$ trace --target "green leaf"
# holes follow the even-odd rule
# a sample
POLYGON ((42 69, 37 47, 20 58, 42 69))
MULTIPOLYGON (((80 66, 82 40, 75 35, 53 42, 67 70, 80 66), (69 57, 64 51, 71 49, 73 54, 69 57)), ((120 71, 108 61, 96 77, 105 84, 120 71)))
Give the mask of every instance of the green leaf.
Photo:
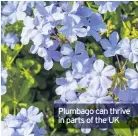
POLYGON ((112 58, 108 58, 103 55, 96 55, 97 60, 98 59, 102 59, 106 64, 112 64, 112 58))
POLYGON ((6 94, 1 96, 2 101, 6 101, 4 102, 8 101, 12 101, 13 100, 11 95, 6 94))
POLYGON ((33 84, 28 80, 24 80, 21 87, 20 92, 19 101, 23 100, 25 96, 29 93, 29 91, 33 84))
POLYGON ((89 54, 90 52, 89 56, 90 54, 91 56, 91 49, 93 53, 96 54, 101 54, 102 52, 102 47, 98 44, 96 43, 98 42, 93 42, 89 44, 89 43, 86 44, 86 48, 89 54), (90 50, 90 51, 89 52, 89 50, 90 50))
POLYGON ((134 1, 134 3, 137 7, 138 5, 138 1, 134 1))
POLYGON ((130 68, 134 69, 135 68, 134 64, 129 61, 128 61, 126 65, 127 65, 128 68, 130 68))
POLYGON ((36 76, 36 79, 38 83, 38 87, 41 89, 45 89, 47 84, 46 83, 46 79, 45 81, 44 77, 38 76, 36 76))
POLYGON ((123 27, 121 27, 121 29, 120 34, 121 38, 129 37, 131 32, 131 25, 130 21, 125 21, 127 22, 123 22, 123 27))
POLYGON ((128 125, 124 122, 120 121, 120 123, 114 123, 113 126, 115 133, 122 136, 132 136, 131 130, 130 129, 128 125))
POLYGON ((22 59, 17 59, 16 62, 17 67, 21 69, 22 67, 23 69, 23 63, 22 59))
POLYGON ((136 135, 137 136, 138 136, 138 129, 137 127, 134 131, 134 132, 136 135))
POLYGON ((36 102, 32 104, 34 106, 39 108, 39 110, 43 110, 45 108, 46 104, 43 102, 36 102))
POLYGON ((103 131, 98 129, 93 129, 91 133, 92 133, 93 136, 107 136, 108 135, 108 131, 107 130, 103 131))
POLYGON ((35 63, 35 61, 31 59, 25 59, 23 62, 24 68, 28 68, 32 67, 35 63))

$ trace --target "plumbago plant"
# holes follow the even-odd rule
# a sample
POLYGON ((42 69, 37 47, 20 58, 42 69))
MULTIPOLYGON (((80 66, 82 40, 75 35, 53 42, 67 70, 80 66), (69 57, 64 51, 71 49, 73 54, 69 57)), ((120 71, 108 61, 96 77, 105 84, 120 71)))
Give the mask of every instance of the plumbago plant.
POLYGON ((91 128, 88 129, 80 128, 81 129, 71 128, 66 124, 63 126, 54 126, 54 117, 52 110, 54 106, 54 102, 67 103, 94 103, 98 104, 103 103, 113 103, 117 102, 122 103, 138 103, 138 13, 138 2, 134 1, 128 2, 118 2, 120 1, 112 2, 107 1, 97 2, 83 2, 79 1, 75 2, 66 2, 22 1, 18 2, 12 1, 7 2, 2 2, 1 11, 1 50, 2 54, 1 58, 1 96, 2 100, 1 105, 2 112, 1 117, 2 136, 50 136, 54 135, 58 136, 62 135, 70 136, 91 135, 95 136, 98 135, 109 136, 113 135, 118 136, 138 136, 138 116, 132 117, 128 117, 127 122, 119 124, 120 129, 116 128, 100 130, 91 128), (65 131, 61 133, 60 129, 64 127, 65 131))

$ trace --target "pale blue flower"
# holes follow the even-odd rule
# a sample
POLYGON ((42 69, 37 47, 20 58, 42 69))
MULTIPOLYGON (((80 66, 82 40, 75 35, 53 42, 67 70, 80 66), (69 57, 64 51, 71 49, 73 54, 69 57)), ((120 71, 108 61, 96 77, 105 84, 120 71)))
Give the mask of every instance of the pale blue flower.
POLYGON ((73 2, 73 3, 72 7, 69 3, 70 2, 60 2, 60 6, 64 12, 64 17, 62 23, 63 21, 63 25, 65 25, 65 21, 67 25, 68 21, 67 19, 73 20, 77 25, 80 21, 81 19, 81 17, 76 14, 80 6, 81 5, 77 2, 73 2))
POLYGON ((114 31, 109 37, 109 40, 105 38, 105 39, 100 40, 100 44, 101 44, 103 49, 105 50, 104 54, 106 57, 110 57, 114 56, 119 52, 120 48, 118 45, 119 37, 118 33, 114 31))
POLYGON ((122 90, 116 89, 115 89, 114 93, 118 96, 119 100, 118 102, 122 105, 120 106, 124 106, 128 109, 129 108, 130 109, 130 113, 129 116, 134 117, 136 117, 138 114, 138 106, 137 108, 138 104, 138 89, 133 89, 127 88, 122 90))
POLYGON ((38 5, 46 6, 46 2, 42 1, 28 1, 27 4, 28 2, 26 10, 27 15, 29 15, 30 16, 32 11, 33 11, 34 8, 38 5))
MULTIPOLYGON (((126 68, 125 75, 127 79, 127 84, 129 88, 134 89, 138 89, 138 72, 134 71, 136 70, 132 69, 128 68, 127 70, 126 68)), ((137 70, 138 71, 138 67, 137 70)))
POLYGON ((23 121, 24 122, 28 122, 36 124, 36 123, 40 123, 42 121, 43 117, 43 113, 41 113, 43 112, 39 113, 39 109, 37 107, 31 106, 26 110, 25 108, 22 108, 20 111, 17 115, 17 117, 18 119, 23 121))
POLYGON ((35 17, 37 18, 32 18, 28 16, 24 19, 24 23, 25 27, 23 27, 23 28, 21 36, 21 42, 26 45, 27 44, 28 44, 31 39, 34 43, 34 45, 38 46, 42 44, 44 42, 45 38, 45 36, 49 36, 49 34, 51 34, 53 30, 54 26, 53 26, 49 23, 45 23, 45 20, 41 18, 35 17))
POLYGON ((34 136, 45 136, 43 135, 47 134, 47 132, 44 128, 44 127, 39 128, 38 125, 35 125, 33 130, 34 134, 34 136))
POLYGON ((126 88, 128 89, 118 90, 120 89, 115 89, 114 93, 119 97, 119 102, 122 103, 128 103, 126 104, 131 103, 138 103, 138 89, 134 89, 126 88))
POLYGON ((106 31, 107 30, 106 25, 103 21, 103 20, 102 16, 98 13, 92 13, 92 14, 88 19, 88 21, 84 24, 89 27, 87 29, 88 31, 87 36, 91 36, 92 35, 96 41, 100 41, 101 37, 100 33, 102 33, 106 31))
POLYGON ((66 16, 66 23, 63 24, 65 25, 61 27, 58 31, 60 33, 66 36, 67 39, 71 42, 73 42, 77 40, 77 36, 80 37, 85 37, 87 34, 87 29, 82 26, 84 25, 77 23, 79 24, 75 23, 75 22, 72 18, 68 16, 67 18, 66 16))
POLYGON ((9 47, 12 49, 14 49, 15 45, 19 42, 19 38, 18 38, 17 34, 12 33, 8 33, 5 37, 4 39, 4 43, 9 47))
POLYGON ((95 55, 91 55, 93 56, 89 58, 89 57, 85 59, 82 63, 77 63, 80 65, 75 65, 78 67, 73 68, 73 72, 74 78, 83 80, 83 78, 85 78, 83 83, 83 81, 79 84, 84 87, 87 87, 82 85, 86 84, 84 83, 86 80, 85 76, 86 78, 89 74, 90 76, 90 72, 92 68, 92 65, 93 63, 96 59, 95 55))
POLYGON ((88 88, 90 89, 86 92, 82 93, 79 97, 81 103, 96 104, 104 104, 102 103, 106 104, 107 103, 108 104, 113 102, 112 98, 109 96, 107 96, 108 92, 108 90, 100 88, 96 90, 92 89, 94 88, 88 88))
POLYGON ((43 119, 43 114, 41 113, 39 113, 39 109, 33 106, 32 106, 27 109, 27 110, 23 108, 20 111, 17 115, 17 116, 10 115, 10 114, 6 116, 2 122, 2 135, 11 136, 34 136, 39 134, 39 136, 43 136, 44 135, 46 131, 44 131, 43 127, 39 129, 38 127, 37 129, 36 123, 40 123, 43 119), (35 132, 34 130, 35 128, 35 132))
POLYGON ((34 15, 40 17, 42 17, 45 21, 45 23, 49 23, 54 26, 55 26, 59 23, 57 22, 61 20, 64 18, 64 13, 63 15, 62 11, 60 7, 57 7, 53 4, 52 4, 48 6, 44 7, 45 6, 41 4, 37 4, 36 7, 36 9, 34 11, 34 15))
POLYGON ((64 102, 67 103, 73 103, 74 101, 74 103, 78 101, 78 97, 76 91, 77 93, 77 90, 73 90, 71 89, 66 91, 61 95, 60 99, 64 102))
POLYGON ((66 74, 66 78, 57 78, 56 80, 56 84, 59 85, 61 85, 55 89, 57 90, 55 90, 57 95, 64 95, 64 93, 66 93, 68 91, 73 90, 73 91, 77 89, 78 87, 77 82, 72 75, 72 72, 71 71, 67 71, 66 74))
POLYGON ((81 63, 86 59, 88 58, 88 54, 86 50, 85 51, 85 47, 84 43, 80 42, 77 42, 75 46, 75 53, 72 48, 69 44, 65 44, 61 46, 61 54, 64 56, 60 59, 60 63, 63 68, 69 68, 71 65, 72 63, 72 68, 74 69, 79 67, 79 71, 80 70, 82 69, 78 66, 80 66, 80 62, 81 63))
POLYGON ((126 58, 131 62, 134 63, 138 62, 138 39, 132 39, 131 41, 127 38, 122 39, 119 43, 120 48, 121 47, 120 51, 120 55, 121 55, 126 58))
POLYGON ((79 6, 77 11, 76 14, 77 15, 81 17, 82 18, 86 17, 90 17, 92 14, 93 13, 91 9, 85 6, 81 6, 83 5, 79 6))
POLYGON ((7 122, 3 121, 1 121, 1 135, 4 136, 4 135, 7 136, 13 136, 13 135, 15 132, 16 131, 12 128, 8 127, 8 126, 7 122))
POLYGON ((93 64, 93 68, 91 73, 92 77, 89 87, 90 86, 94 89, 92 90, 96 90, 100 88, 106 89, 111 87, 112 83, 112 80, 109 78, 111 77, 116 73, 116 69, 111 65, 109 65, 104 68, 104 61, 102 60, 96 60, 93 64))
POLYGON ((120 4, 121 3, 127 4, 129 2, 125 1, 127 2, 123 1, 125 2, 115 1, 106 1, 108 2, 104 1, 95 1, 95 4, 99 5, 98 11, 102 14, 106 13, 107 12, 114 12, 120 4))
POLYGON ((58 51, 55 50, 58 48, 59 44, 60 43, 56 40, 50 40, 48 37, 45 41, 46 42, 41 45, 42 46, 33 45, 31 46, 30 51, 30 52, 34 54, 36 53, 41 57, 43 57, 45 62, 44 63, 44 67, 46 70, 50 70, 53 66, 53 60, 57 62, 60 61, 61 57, 61 53, 58 51))
POLYGON ((26 15, 25 11, 27 7, 27 4, 29 3, 21 1, 21 2, 14 1, 12 2, 13 1, 9 1, 3 6, 2 7, 2 15, 6 16, 8 18, 8 22, 11 24, 12 24, 19 20, 24 20, 24 19, 26 15))
MULTIPOLYGON (((2 127, 1 131, 2 129, 2 135, 13 136, 15 135, 13 134, 17 134, 15 129, 21 127, 22 121, 18 120, 17 120, 16 116, 10 115, 11 114, 7 115, 1 123, 2 127)), ((19 136, 21 135, 16 135, 19 136)))

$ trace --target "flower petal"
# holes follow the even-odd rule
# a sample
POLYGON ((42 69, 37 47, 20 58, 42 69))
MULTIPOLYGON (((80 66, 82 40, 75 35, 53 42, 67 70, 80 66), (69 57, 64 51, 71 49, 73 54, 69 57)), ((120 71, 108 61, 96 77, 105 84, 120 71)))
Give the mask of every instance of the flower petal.
POLYGON ((91 132, 91 128, 81 128, 81 132, 85 134, 87 134, 91 132))
POLYGON ((106 50, 112 47, 112 46, 108 39, 102 39, 101 41, 100 39, 100 44, 101 44, 103 49, 106 50))
POLYGON ((100 78, 98 77, 96 77, 92 79, 90 83, 88 89, 88 91, 93 97, 97 97, 97 94, 93 93, 93 89, 95 91, 100 88, 101 84, 100 86, 100 78))
POLYGON ((128 58, 130 62, 134 63, 138 62, 138 55, 135 54, 131 52, 129 55, 129 58, 128 58))
POLYGON ((73 57, 68 56, 64 56, 66 57, 62 57, 60 60, 60 63, 63 68, 69 68, 71 66, 72 58, 73 57))
POLYGON ((125 75, 128 80, 129 80, 133 79, 138 78, 138 73, 133 69, 128 68, 127 70, 126 68, 125 75))
POLYGON ((58 62, 60 61, 61 57, 61 53, 58 51, 54 51, 50 50, 52 51, 48 51, 48 53, 52 59, 58 62))
POLYGON ((28 15, 27 17, 25 17, 24 21, 24 25, 27 27, 31 29, 34 28, 33 18, 29 17, 28 15))
POLYGON ((42 34, 38 34, 34 39, 32 39, 34 43, 34 45, 37 45, 38 46, 42 44, 43 40, 43 35, 42 34))
POLYGON ((138 77, 137 79, 133 79, 129 81, 128 81, 127 85, 128 83, 129 88, 134 89, 138 89, 138 77))
POLYGON ((109 49, 105 51, 104 54, 105 57, 111 57, 116 55, 116 51, 113 49, 109 49))
POLYGON ((136 54, 137 56, 138 54, 138 39, 132 39, 131 42, 131 46, 132 52, 136 54))
POLYGON ((107 96, 99 98, 96 102, 98 104, 104 104, 102 103, 107 104, 108 104, 113 102, 112 98, 110 96, 107 96))
POLYGON ((77 54, 81 53, 85 50, 85 46, 84 43, 80 42, 77 42, 75 46, 75 54, 77 54))
POLYGON ((68 44, 63 44, 61 47, 61 51, 60 49, 61 53, 61 54, 66 55, 70 55, 74 52, 73 51, 72 47, 68 44))
POLYGON ((24 12, 18 11, 17 14, 17 20, 24 20, 26 16, 26 13, 24 12))
POLYGON ((40 46, 32 45, 30 49, 30 52, 33 54, 35 54, 37 51, 39 47, 40 46))
POLYGON ((100 83, 102 87, 102 88, 106 89, 111 87, 112 83, 112 81, 106 77, 105 76, 101 76, 103 77, 100 77, 100 83))
POLYGON ((49 58, 45 58, 44 67, 46 70, 50 70, 53 66, 53 62, 51 58, 47 57, 49 58))
POLYGON ((62 85, 67 84, 67 80, 64 78, 56 78, 56 84, 58 85, 62 85))
POLYGON ((44 57, 47 56, 47 50, 45 48, 41 47, 39 47, 38 50, 38 54, 40 57, 44 57))
POLYGON ((71 43, 77 40, 77 38, 76 34, 72 34, 65 37, 67 37, 67 38, 71 43))
POLYGON ((116 46, 119 40, 119 36, 117 32, 115 30, 109 37, 109 39, 112 44, 112 45, 116 46))
POLYGON ((94 70, 98 73, 102 72, 102 71, 104 67, 104 61, 102 60, 96 60, 93 65, 94 70))
POLYGON ((105 67, 102 72, 102 75, 109 77, 113 76, 116 72, 115 68, 111 65, 109 65, 105 67))
POLYGON ((64 86, 61 86, 57 87, 55 91, 57 95, 62 95, 65 91, 65 87, 64 86))

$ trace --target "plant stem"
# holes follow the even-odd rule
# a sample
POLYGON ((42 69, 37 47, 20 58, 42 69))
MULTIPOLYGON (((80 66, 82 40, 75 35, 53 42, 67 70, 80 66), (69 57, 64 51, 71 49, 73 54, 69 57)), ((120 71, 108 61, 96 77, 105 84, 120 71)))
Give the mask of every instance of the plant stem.
POLYGON ((86 3, 88 7, 88 8, 92 8, 91 7, 87 1, 86 3))
POLYGON ((53 136, 57 129, 55 128, 50 135, 51 136, 53 136))
MULTIPOLYGON (((13 105, 14 109, 13 110, 15 116, 16 114, 16 109, 17 105, 16 96, 16 91, 14 89, 13 94, 14 107, 13 105)), ((13 62, 23 47, 23 43, 20 48, 16 53, 12 59, 11 58, 10 64, 11 66, 13 62)))
POLYGON ((119 68, 121 72, 121 65, 117 54, 116 56, 119 67, 119 68))
POLYGON ((14 57, 11 59, 10 64, 12 65, 13 62, 23 47, 25 45, 22 44, 20 48, 16 53, 14 57))
POLYGON ((16 93, 14 89, 13 93, 13 97, 14 105, 14 110, 13 108, 14 112, 14 115, 16 115, 16 93))
POLYGON ((127 59, 124 64, 122 68, 123 71, 124 69, 124 68, 126 65, 128 61, 128 59, 127 59))

